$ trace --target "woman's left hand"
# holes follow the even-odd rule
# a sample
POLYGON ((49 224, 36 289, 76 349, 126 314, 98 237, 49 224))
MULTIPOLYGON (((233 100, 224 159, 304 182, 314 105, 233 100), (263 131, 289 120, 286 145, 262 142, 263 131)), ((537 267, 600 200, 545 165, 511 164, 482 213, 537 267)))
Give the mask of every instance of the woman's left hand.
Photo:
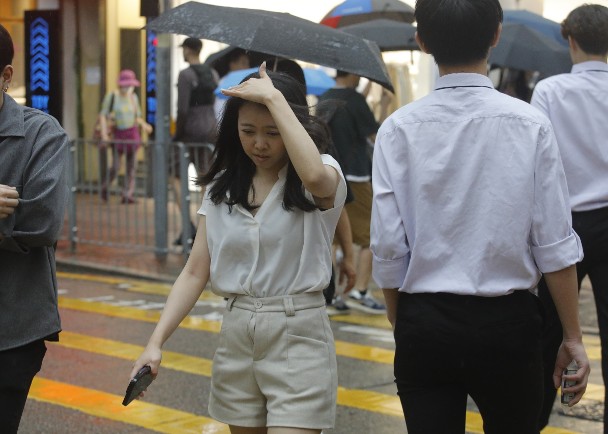
POLYGON ((271 80, 266 72, 266 62, 263 62, 259 68, 260 79, 252 78, 240 84, 220 91, 225 95, 228 96, 241 98, 255 103, 266 104, 271 99, 273 94, 278 91, 273 85, 271 80))

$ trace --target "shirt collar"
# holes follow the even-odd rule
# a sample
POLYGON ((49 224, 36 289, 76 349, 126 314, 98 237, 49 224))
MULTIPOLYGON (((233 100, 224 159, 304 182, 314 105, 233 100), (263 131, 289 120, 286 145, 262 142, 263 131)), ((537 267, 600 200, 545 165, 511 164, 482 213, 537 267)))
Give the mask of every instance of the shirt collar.
POLYGON ((25 137, 24 119, 22 112, 22 107, 16 103, 14 99, 5 93, 3 106, 0 110, 0 137, 25 137))
POLYGON ((573 65, 571 72, 574 73, 578 73, 592 70, 599 71, 604 71, 608 72, 608 64, 604 62, 598 61, 588 61, 579 63, 573 65))
POLYGON ((492 82, 487 76, 475 73, 452 73, 439 77, 435 84, 435 90, 446 89, 444 88, 467 87, 486 87, 492 89, 494 89, 492 82))

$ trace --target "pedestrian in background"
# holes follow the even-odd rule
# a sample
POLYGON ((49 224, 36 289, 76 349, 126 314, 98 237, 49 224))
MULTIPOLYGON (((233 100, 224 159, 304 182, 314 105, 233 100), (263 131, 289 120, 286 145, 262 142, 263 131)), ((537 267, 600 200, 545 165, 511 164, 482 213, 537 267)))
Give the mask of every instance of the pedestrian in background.
POLYGON ((576 264, 583 256, 579 238, 571 227, 566 181, 551 123, 541 112, 526 103, 496 91, 487 75, 488 51, 498 43, 503 15, 499 0, 420 0, 416 1, 417 41, 423 51, 433 55, 440 72, 433 93, 400 109, 388 118, 378 132, 373 161, 373 205, 371 227, 374 279, 384 290, 388 318, 394 329, 396 347, 394 372, 409 434, 464 432, 468 395, 474 400, 482 416, 485 433, 536 434, 543 393, 540 303, 533 292, 543 272, 563 326, 563 340, 551 371, 556 388, 564 377, 578 383, 564 390, 576 394, 569 405, 577 404, 585 391, 590 370, 578 318, 576 264), (574 359, 578 365, 577 374, 565 376, 563 371, 574 359))
MULTIPOLYGON (((573 9, 561 25, 562 36, 568 40, 573 65, 571 73, 556 75, 539 82, 534 91, 531 103, 547 115, 552 122, 564 167, 572 213, 573 226, 581 240, 585 256, 577 265, 578 286, 579 290, 583 279, 588 275, 592 286, 596 305, 602 353, 602 372, 604 384, 608 383, 608 143, 608 7, 588 4, 573 9)), ((547 426, 555 398, 556 391, 548 369, 557 354, 561 340, 562 328, 544 278, 539 284, 539 295, 545 307, 546 313, 543 341, 545 368, 545 402, 541 416, 539 430, 547 426)), ((604 432, 608 432, 608 412, 604 405, 604 432)), ((608 397, 605 393, 604 404, 608 397)))
MULTIPOLYGON (((177 84, 177 107, 176 130, 173 138, 174 142, 182 142, 188 146, 189 162, 194 165, 198 173, 205 173, 209 168, 212 151, 208 146, 200 146, 204 144, 211 145, 215 143, 217 125, 214 108, 215 96, 214 92, 219 80, 217 73, 209 66, 200 62, 200 53, 202 49, 202 41, 195 38, 186 38, 181 45, 184 59, 190 66, 179 72, 177 84)), ((187 193, 181 191, 180 174, 180 163, 179 148, 174 146, 172 156, 172 167, 171 171, 178 208, 180 207, 182 196, 187 193)), ((182 245, 182 234, 176 238, 174 244, 182 245)), ((191 221, 191 231, 193 238, 197 229, 191 221)))
POLYGON ((33 378, 39 371, 46 351, 45 340, 57 341, 61 328, 57 299, 54 246, 59 236, 64 217, 68 191, 66 182, 68 150, 68 137, 56 120, 50 116, 37 110, 19 105, 6 93, 13 77, 12 63, 14 51, 12 38, 6 29, 0 24, 0 140, 0 431, 4 434, 16 434, 33 378))
POLYGON ((214 293, 227 299, 218 348, 214 356, 209 411, 212 417, 230 425, 231 432, 259 434, 263 427, 272 427, 274 433, 317 433, 334 425, 337 388, 337 372, 334 343, 322 291, 328 285, 331 274, 331 243, 346 195, 346 185, 337 161, 323 153, 328 141, 327 127, 317 118, 310 115, 302 85, 287 74, 268 72, 264 63, 257 74, 250 75, 239 85, 221 92, 230 97, 220 126, 214 160, 210 171, 199 179, 199 184, 206 186, 197 235, 190 257, 172 289, 160 320, 143 353, 135 363, 132 376, 147 363, 157 375, 161 357, 161 347, 192 308, 209 281, 214 293))
MULTIPOLYGON (((250 58, 247 51, 237 47, 232 47, 226 55, 214 62, 209 63, 218 74, 219 80, 229 73, 235 71, 246 69, 253 67, 250 63, 250 58)), ((214 111, 218 123, 221 118, 226 100, 223 98, 216 98, 214 104, 214 111)))
MULTIPOLYGON (((329 315, 350 313, 344 303, 339 304, 334 302, 336 294, 336 283, 343 285, 342 295, 348 293, 354 286, 356 279, 356 272, 354 266, 354 257, 352 235, 350 222, 346 208, 343 208, 335 230, 335 243, 340 247, 340 256, 334 260, 337 264, 339 270, 337 282, 335 268, 332 264, 332 274, 328 285, 323 291, 326 301, 326 307, 329 315)), ((296 61, 289 59, 281 59, 276 62, 275 69, 276 71, 285 73, 296 79, 303 87, 302 91, 306 93, 306 80, 304 72, 300 65, 296 61)), ((328 150, 328 153, 338 160, 338 154, 331 145, 328 150)), ((353 200, 347 189, 347 194, 345 200, 345 205, 353 200)), ((316 107, 316 114, 319 115, 323 108, 318 105, 316 107)))
POLYGON ((141 144, 140 126, 149 134, 152 132, 152 126, 143 120, 138 97, 133 88, 141 86, 133 71, 126 69, 120 72, 117 82, 119 90, 110 92, 104 97, 99 115, 99 122, 101 133, 100 151, 101 189, 101 197, 104 202, 108 200, 109 188, 119 172, 124 154, 126 158, 126 166, 125 179, 123 187, 121 203, 126 204, 132 204, 136 202, 134 195, 135 191, 135 175, 137 167, 136 153, 141 144), (108 143, 112 152, 112 165, 107 175, 107 154, 106 150, 108 143))
MULTIPOLYGON (((335 109, 327 114, 333 142, 347 181, 353 200, 345 206, 350 223, 353 243, 359 246, 356 264, 356 277, 354 287, 348 294, 350 305, 371 314, 383 314, 386 308, 374 298, 369 291, 369 285, 371 278, 372 257, 369 248, 370 237, 369 232, 372 194, 371 179, 371 161, 368 142, 373 142, 379 126, 363 95, 356 90, 360 80, 358 75, 337 70, 336 79, 336 86, 320 96, 320 103, 335 102, 335 109)), ((343 312, 348 309, 341 298, 334 302, 335 308, 343 312)), ((384 118, 390 99, 382 100, 382 113, 384 118)))

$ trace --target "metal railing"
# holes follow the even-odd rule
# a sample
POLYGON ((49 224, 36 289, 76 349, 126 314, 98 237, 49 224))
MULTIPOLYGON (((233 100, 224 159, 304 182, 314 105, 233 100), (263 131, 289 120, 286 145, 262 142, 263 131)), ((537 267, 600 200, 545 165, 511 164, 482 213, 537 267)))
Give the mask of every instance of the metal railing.
POLYGON ((72 252, 76 252, 78 244, 89 244, 127 248, 135 251, 154 251, 158 258, 163 259, 170 252, 188 254, 194 237, 192 221, 196 221, 196 212, 202 201, 202 190, 192 182, 197 175, 195 167, 207 170, 213 149, 212 145, 203 143, 159 142, 143 142, 136 151, 128 151, 124 149, 137 143, 125 141, 100 146, 96 141, 79 139, 72 141, 70 149, 70 168, 68 176, 70 194, 64 238, 69 239, 72 252), (130 158, 135 166, 132 181, 128 168, 130 158), (113 169, 117 169, 120 161, 120 169, 115 171, 115 179, 111 179, 113 169), (131 196, 129 181, 133 183, 131 196))

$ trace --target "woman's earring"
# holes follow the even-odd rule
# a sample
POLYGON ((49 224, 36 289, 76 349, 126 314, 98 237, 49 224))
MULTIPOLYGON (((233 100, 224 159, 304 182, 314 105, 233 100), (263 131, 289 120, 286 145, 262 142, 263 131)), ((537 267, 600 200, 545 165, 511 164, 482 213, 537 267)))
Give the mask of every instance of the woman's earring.
POLYGON ((5 83, 3 89, 4 92, 7 92, 9 88, 9 84, 7 83, 5 83))

